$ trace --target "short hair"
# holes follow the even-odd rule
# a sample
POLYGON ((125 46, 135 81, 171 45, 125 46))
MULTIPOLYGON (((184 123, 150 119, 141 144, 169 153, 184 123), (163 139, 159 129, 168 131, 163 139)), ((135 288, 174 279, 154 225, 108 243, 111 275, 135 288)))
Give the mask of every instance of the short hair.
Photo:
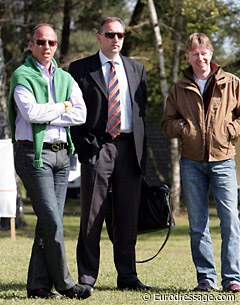
MULTIPOLYGON (((37 25, 36 25, 31 32, 30 36, 30 40, 32 41, 34 36, 36 32, 40 27, 45 26, 49 27, 56 33, 52 25, 48 23, 41 23, 37 25)), ((57 37, 57 34, 56 35, 57 37)))
POLYGON ((187 53, 196 49, 199 45, 203 45, 207 47, 213 54, 214 49, 212 44, 210 40, 206 34, 204 33, 193 33, 188 37, 185 49, 185 53, 187 53))
POLYGON ((118 17, 105 17, 101 22, 98 29, 98 33, 101 34, 103 32, 103 28, 105 24, 116 21, 120 23, 122 26, 125 32, 125 26, 122 20, 118 17))

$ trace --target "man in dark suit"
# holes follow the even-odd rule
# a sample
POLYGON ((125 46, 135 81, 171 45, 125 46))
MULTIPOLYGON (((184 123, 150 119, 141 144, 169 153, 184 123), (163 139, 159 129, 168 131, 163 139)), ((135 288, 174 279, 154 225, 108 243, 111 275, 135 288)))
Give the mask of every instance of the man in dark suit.
POLYGON ((146 161, 146 150, 145 117, 147 97, 146 86, 146 72, 143 64, 121 55, 120 52, 123 44, 125 28, 121 19, 114 17, 107 17, 101 23, 98 31, 97 38, 100 45, 100 51, 96 54, 89 57, 72 62, 69 67, 70 72, 81 88, 87 108, 87 119, 85 124, 72 128, 71 133, 81 164, 81 223, 77 249, 77 258, 79 278, 79 283, 94 286, 98 275, 100 252, 100 235, 105 216, 108 195, 110 187, 112 191, 114 260, 117 271, 117 285, 119 289, 141 290, 151 288, 141 283, 137 276, 135 258, 135 246, 136 242, 138 210, 140 198, 141 178, 145 171, 146 161), (109 120, 114 119, 114 114, 110 117, 108 107, 120 108, 117 119, 114 125, 117 129, 111 128, 109 120), (108 96, 109 94, 120 100, 120 106, 109 106, 110 102, 108 96), (109 78, 115 88, 113 95, 108 88, 109 78), (111 73, 114 66, 116 75, 113 77, 111 73), (116 125, 121 122, 119 132, 116 125))

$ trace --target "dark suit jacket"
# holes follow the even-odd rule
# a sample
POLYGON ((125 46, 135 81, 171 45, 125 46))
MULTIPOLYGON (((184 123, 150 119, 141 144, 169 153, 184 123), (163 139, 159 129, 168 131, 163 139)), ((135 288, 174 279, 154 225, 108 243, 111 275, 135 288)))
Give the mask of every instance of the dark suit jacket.
MULTIPOLYGON (((71 133, 72 139, 79 157, 79 161, 82 162, 96 154, 99 149, 99 143, 98 139, 105 134, 106 127, 108 106, 107 89, 102 71, 99 53, 96 53, 95 55, 72 62, 69 67, 69 71, 81 88, 87 109, 87 118, 85 124, 71 127, 71 133)), ((133 130, 137 161, 139 166, 143 173, 145 172, 146 162, 146 145, 145 122, 145 116, 147 100, 146 79, 146 72, 144 66, 139 62, 130 58, 121 55, 128 80, 133 112, 133 130)))

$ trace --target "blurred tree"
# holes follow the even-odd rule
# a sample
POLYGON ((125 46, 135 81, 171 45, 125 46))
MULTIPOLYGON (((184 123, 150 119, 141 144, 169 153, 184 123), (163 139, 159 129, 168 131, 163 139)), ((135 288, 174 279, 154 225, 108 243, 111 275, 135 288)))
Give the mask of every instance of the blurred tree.
POLYGON ((71 22, 71 14, 72 4, 73 6, 72 0, 65 0, 63 14, 63 19, 62 36, 60 50, 60 62, 63 63, 65 62, 65 57, 68 53, 69 49, 70 28, 71 22))
MULTIPOLYGON (((60 47, 55 57, 66 70, 69 62, 77 58, 84 57, 98 50, 98 44, 95 36, 99 22, 105 15, 115 15, 121 17, 127 25, 125 42, 122 52, 126 55, 134 57, 144 63, 147 70, 149 99, 148 97, 149 109, 148 115, 152 121, 160 121, 167 92, 178 79, 181 70, 187 65, 184 54, 183 46, 188 36, 193 32, 204 32, 211 37, 215 47, 215 57, 220 64, 227 65, 228 69, 239 69, 237 58, 240 46, 239 37, 240 26, 239 7, 234 0, 209 0, 205 1, 193 0, 154 0, 154 4, 158 18, 157 25, 161 28, 162 46, 162 57, 164 61, 165 69, 158 64, 159 57, 156 51, 156 46, 154 42, 154 33, 146 0, 121 0, 117 2, 112 0, 41 0, 0 0, 0 21, 2 44, 0 67, 1 71, 1 96, 5 96, 8 91, 9 78, 13 70, 22 63, 28 53, 28 47, 29 33, 36 24, 43 22, 51 22, 58 34, 60 47), (167 87, 162 91, 162 75, 163 71, 167 87), (225 53, 227 42, 230 42, 229 51, 225 53), (4 69, 6 77, 4 81, 4 69)), ((178 147, 176 143, 171 149, 172 160, 178 160, 178 147)), ((172 168, 172 176, 177 177, 172 168)), ((3 107, 1 113, 6 112, 3 107)))
MULTIPOLYGON (((203 2, 196 0, 187 0, 183 1, 175 0, 166 1, 162 0, 149 1, 139 0, 136 5, 129 25, 129 29, 131 40, 131 44, 126 44, 128 41, 126 36, 124 51, 133 55, 137 54, 138 58, 144 59, 144 54, 147 54, 148 61, 147 65, 148 71, 149 104, 150 112, 156 120, 161 120, 162 112, 168 91, 179 78, 179 73, 187 64, 185 59, 183 47, 188 36, 194 32, 204 32, 209 35, 216 46, 215 57, 220 60, 220 64, 225 61, 222 45, 223 46, 225 38, 232 34, 225 25, 229 25, 229 20, 234 20, 234 27, 238 26, 239 12, 232 3, 229 7, 226 1, 217 1, 211 0, 203 2), (146 10, 146 3, 148 3, 150 11, 155 7, 159 20, 155 19, 151 21, 152 29, 148 21, 149 16, 146 10), (161 25, 161 39, 156 41, 157 47, 153 49, 153 34, 157 32, 161 25), (157 85, 156 78, 157 73, 159 76, 159 81, 157 85)), ((180 186, 179 163, 179 150, 177 138, 170 141, 170 150, 171 172, 170 176, 171 192, 172 201, 176 212, 180 211, 180 186)), ((154 153, 151 149, 151 157, 155 159, 154 153)), ((233 35, 232 40, 237 38, 233 35)), ((159 179, 163 179, 161 175, 159 179)))
POLYGON ((1 26, 0 28, 0 139, 8 138, 10 136, 7 122, 7 111, 6 106, 7 108, 7 103, 6 98, 7 100, 6 91, 6 77, 4 60, 3 53, 3 49, 1 35, 1 26))
POLYGON ((2 30, 3 30, 1 25, 5 23, 7 21, 7 17, 5 7, 2 2, 0 5, 0 139, 4 139, 9 137, 10 135, 7 118, 7 104, 6 83, 6 76, 5 67, 4 54, 4 50, 2 40, 2 30))

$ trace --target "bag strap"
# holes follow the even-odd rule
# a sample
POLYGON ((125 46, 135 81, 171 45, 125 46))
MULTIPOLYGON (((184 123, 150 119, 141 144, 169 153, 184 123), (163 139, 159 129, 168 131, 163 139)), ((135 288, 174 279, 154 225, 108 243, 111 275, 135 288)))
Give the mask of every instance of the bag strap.
POLYGON ((144 260, 136 261, 136 263, 145 263, 150 261, 154 259, 162 250, 166 244, 168 240, 171 233, 172 225, 172 223, 174 223, 172 212, 171 205, 170 207, 170 202, 169 198, 170 198, 169 192, 168 194, 165 194, 166 198, 167 205, 169 213, 169 224, 167 233, 165 239, 161 245, 159 249, 156 254, 149 258, 144 260))

